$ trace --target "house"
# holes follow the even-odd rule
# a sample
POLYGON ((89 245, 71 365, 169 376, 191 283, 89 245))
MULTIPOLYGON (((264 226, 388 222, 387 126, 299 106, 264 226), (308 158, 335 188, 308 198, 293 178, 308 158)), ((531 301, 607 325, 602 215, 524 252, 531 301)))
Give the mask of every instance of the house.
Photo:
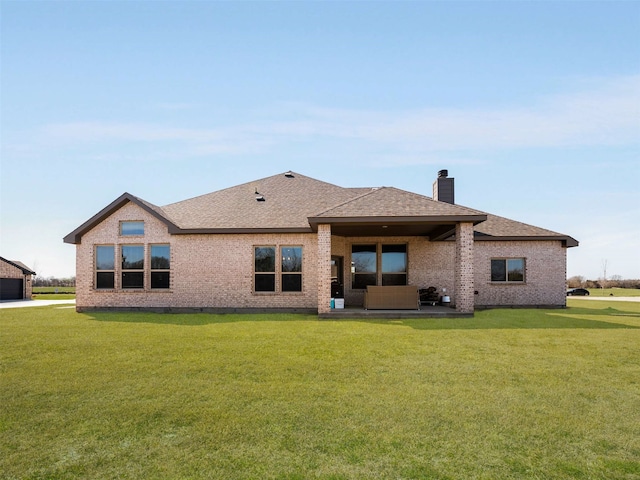
POLYGON ((37 274, 19 261, 10 261, 0 256, 0 300, 12 300, 31 299, 32 295, 32 276, 37 274))
POLYGON ((163 311, 310 311, 325 315, 331 313, 331 297, 342 297, 347 307, 362 307, 368 286, 410 285, 420 288, 434 287, 459 314, 472 314, 475 308, 497 306, 565 306, 566 249, 579 245, 572 237, 454 204, 454 180, 442 169, 433 185, 433 198, 391 187, 344 188, 291 171, 160 207, 126 192, 64 238, 64 242, 76 245, 76 303, 78 311, 93 309, 157 309, 163 311))

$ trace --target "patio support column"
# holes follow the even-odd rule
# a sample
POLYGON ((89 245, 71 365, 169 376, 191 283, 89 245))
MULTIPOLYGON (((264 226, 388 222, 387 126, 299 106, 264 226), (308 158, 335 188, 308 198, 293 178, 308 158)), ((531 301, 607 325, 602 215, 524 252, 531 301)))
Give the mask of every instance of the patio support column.
POLYGON ((456 312, 461 313, 474 313, 474 274, 473 270, 474 260, 474 254, 473 250, 474 244, 473 223, 469 222, 461 222, 456 225, 455 235, 456 245, 455 277, 454 281, 455 287, 455 304, 456 312))
POLYGON ((318 302, 318 314, 330 313, 331 309, 330 305, 331 295, 331 225, 327 224, 319 224, 317 233, 318 243, 318 264, 317 268, 318 302))

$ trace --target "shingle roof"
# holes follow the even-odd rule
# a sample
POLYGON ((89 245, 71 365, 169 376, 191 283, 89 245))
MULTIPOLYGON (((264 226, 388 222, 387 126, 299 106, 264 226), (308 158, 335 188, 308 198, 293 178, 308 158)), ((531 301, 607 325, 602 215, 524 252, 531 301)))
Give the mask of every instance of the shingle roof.
POLYGON ((162 211, 182 229, 299 229, 310 230, 308 216, 330 208, 371 190, 359 188, 345 188, 310 178, 297 173, 289 175, 281 174, 218 191, 162 207, 162 211), (260 195, 265 201, 256 201, 260 195))
MULTIPOLYGON (((371 231, 362 226, 367 223, 391 221, 402 227, 405 234, 430 235, 437 239, 446 239, 451 226, 460 221, 471 221, 475 224, 476 240, 552 238, 562 240, 569 246, 576 246, 578 242, 568 236, 462 206, 437 201, 425 196, 391 187, 367 188, 345 188, 296 173, 287 172, 160 207, 127 193, 123 195, 64 238, 66 243, 79 243, 82 235, 128 202, 133 202, 166 224, 170 233, 265 232, 310 232, 319 222, 338 222, 343 232, 346 225, 355 225, 361 235, 371 231), (436 228, 439 222, 442 228, 436 228)), ((393 234, 390 227, 387 234, 393 234)))
POLYGON ((559 238, 567 242, 567 246, 577 246, 578 242, 571 237, 560 233, 491 214, 487 214, 487 220, 483 222, 475 227, 475 234, 476 240, 493 240, 509 238, 514 238, 540 239, 559 238))
POLYGON ((343 203, 313 216, 320 218, 345 217, 418 217, 441 216, 468 216, 485 215, 482 212, 465 207, 437 201, 425 196, 391 187, 373 188, 372 190, 364 194, 348 200, 343 203))

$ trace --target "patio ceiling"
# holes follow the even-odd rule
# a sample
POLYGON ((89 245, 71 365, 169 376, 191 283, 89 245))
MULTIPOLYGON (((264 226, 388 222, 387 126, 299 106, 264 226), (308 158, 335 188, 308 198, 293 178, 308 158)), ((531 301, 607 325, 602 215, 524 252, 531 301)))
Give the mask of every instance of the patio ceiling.
POLYGON ((428 237, 431 241, 442 240, 454 234, 456 224, 460 222, 471 222, 475 225, 485 220, 487 216, 481 215, 476 216, 452 217, 386 217, 332 218, 321 217, 309 218, 309 222, 313 230, 317 231, 317 224, 331 224, 331 235, 351 237, 390 236, 415 236, 428 237))

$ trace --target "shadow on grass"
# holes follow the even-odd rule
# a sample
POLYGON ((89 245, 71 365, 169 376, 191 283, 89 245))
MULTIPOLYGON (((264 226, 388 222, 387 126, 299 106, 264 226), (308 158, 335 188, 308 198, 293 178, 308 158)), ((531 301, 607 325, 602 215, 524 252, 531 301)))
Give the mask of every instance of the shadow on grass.
POLYGON ((192 326, 246 322, 302 322, 341 323, 353 322, 391 326, 404 326, 422 330, 499 329, 640 329, 640 311, 630 311, 612 307, 599 308, 570 307, 566 309, 545 310, 541 309, 497 309, 478 311, 473 318, 444 318, 386 319, 364 318, 319 320, 317 316, 306 314, 249 314, 237 313, 229 314, 193 313, 116 312, 98 311, 85 314, 98 322, 141 323, 192 326))

